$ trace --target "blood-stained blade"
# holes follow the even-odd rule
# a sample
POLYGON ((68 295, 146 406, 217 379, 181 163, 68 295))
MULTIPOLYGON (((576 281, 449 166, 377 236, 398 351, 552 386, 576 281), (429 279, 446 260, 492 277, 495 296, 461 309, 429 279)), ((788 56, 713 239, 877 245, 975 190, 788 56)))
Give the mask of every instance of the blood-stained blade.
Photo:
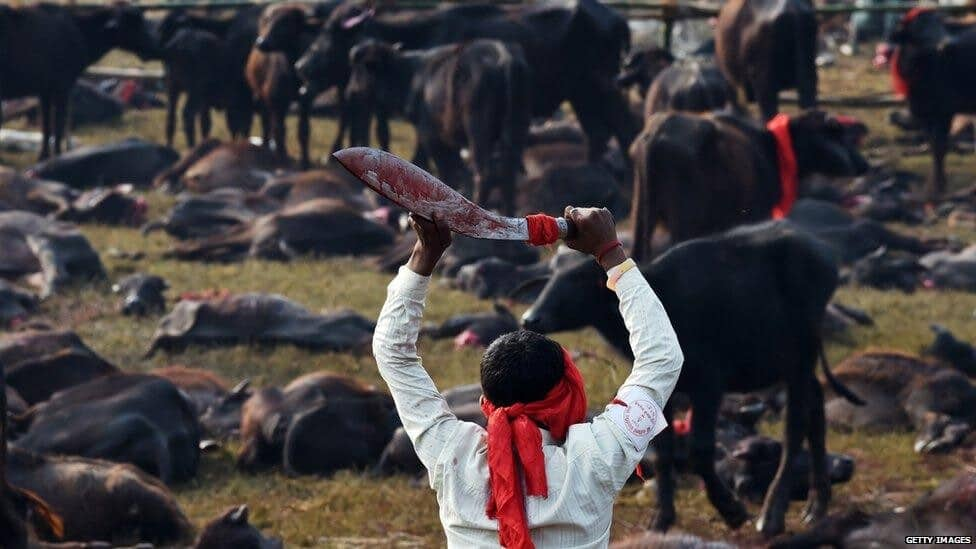
MULTIPOLYGON (((373 190, 409 211, 428 219, 435 216, 450 227, 452 231, 476 238, 503 240, 529 240, 529 234, 526 219, 505 217, 486 210, 473 203, 426 171, 388 152, 365 147, 353 147, 336 152, 332 156, 351 173, 373 190)), ((562 228, 566 223, 560 218, 562 228)))

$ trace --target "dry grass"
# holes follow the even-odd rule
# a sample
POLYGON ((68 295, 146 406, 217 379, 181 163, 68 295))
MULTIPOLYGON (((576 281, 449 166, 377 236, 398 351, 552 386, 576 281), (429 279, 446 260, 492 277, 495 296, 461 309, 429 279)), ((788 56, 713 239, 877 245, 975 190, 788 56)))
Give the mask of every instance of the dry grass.
MULTIPOLYGON (((249 503, 255 525, 283 537, 290 546, 436 546, 443 543, 433 494, 424 483, 402 478, 375 480, 350 472, 331 478, 290 478, 279 473, 248 476, 234 470, 231 449, 204 458, 199 478, 175 489, 182 506, 198 525, 231 504, 249 503)), ((118 260, 103 254, 111 280, 139 270, 164 276, 172 286, 171 295, 212 287, 281 293, 314 309, 350 307, 368 316, 377 315, 389 276, 373 272, 357 260, 302 261, 286 264, 255 261, 228 265, 180 263, 159 258, 168 243, 163 235, 144 239, 134 230, 91 226, 83 228, 98 249, 144 250, 147 258, 137 261, 118 260)), ((115 313, 116 299, 105 285, 54 298, 43 305, 42 317, 77 330, 94 349, 127 370, 143 370, 173 362, 211 369, 232 381, 249 376, 258 384, 282 383, 302 373, 323 369, 345 372, 375 383, 380 382, 371 356, 313 353, 286 347, 273 350, 252 348, 193 350, 181 355, 142 360, 156 321, 124 319, 115 313)), ((870 509, 890 508, 907 502, 960 469, 968 456, 924 457, 912 453, 910 433, 830 433, 829 449, 855 455, 858 469, 852 482, 835 490, 835 510, 860 505, 870 509)), ((972 320, 976 295, 925 291, 914 295, 847 288, 838 292, 842 302, 867 309, 877 321, 876 327, 854 329, 844 341, 830 344, 829 355, 835 362, 855 350, 869 346, 890 347, 915 352, 930 340, 928 324, 938 321, 970 340, 976 340, 976 328, 972 320)), ((590 350, 607 360, 581 359, 581 365, 593 403, 608 400, 629 369, 593 332, 556 335, 569 348, 590 350)), ((718 519, 693 478, 679 493, 679 527, 701 535, 753 545, 759 541, 751 524, 731 533, 718 519)), ((454 351, 450 342, 424 342, 420 345, 427 366, 440 388, 477 381, 477 351, 454 351)), ((866 68, 867 58, 840 59, 840 66, 822 71, 821 90, 832 95, 857 94, 887 89, 883 76, 866 68)), ((155 141, 162 141, 162 112, 129 112, 122 124, 77 130, 75 136, 85 143, 104 142, 135 134, 155 141)), ((653 495, 637 485, 626 488, 615 506, 614 539, 643 528, 653 514, 653 495)), ((851 113, 866 119, 875 133, 870 145, 878 148, 875 157, 921 173, 928 168, 928 157, 901 157, 897 148, 887 146, 894 133, 884 122, 885 111, 858 110, 851 113)), ((486 309, 491 305, 450 290, 437 289, 430 300, 428 319, 441 320, 454 313, 486 309)), ((949 167, 953 185, 966 184, 976 171, 972 157, 952 156, 949 167)), ((316 155, 323 155, 335 128, 333 121, 316 120, 312 131, 316 155)), ((394 127, 394 151, 406 155, 412 150, 413 132, 399 124, 394 127)), ((31 155, 0 154, 0 163, 24 166, 31 162, 31 155)), ((160 215, 171 202, 170 197, 152 195, 152 215, 160 215)), ((789 529, 798 530, 799 505, 790 511, 789 529)), ((219 117, 215 126, 219 137, 225 131, 219 117)), ((923 230, 943 234, 947 228, 939 226, 923 230)), ((114 54, 109 61, 121 65, 123 57, 114 54)), ((773 433, 781 427, 772 423, 766 427, 773 433)))

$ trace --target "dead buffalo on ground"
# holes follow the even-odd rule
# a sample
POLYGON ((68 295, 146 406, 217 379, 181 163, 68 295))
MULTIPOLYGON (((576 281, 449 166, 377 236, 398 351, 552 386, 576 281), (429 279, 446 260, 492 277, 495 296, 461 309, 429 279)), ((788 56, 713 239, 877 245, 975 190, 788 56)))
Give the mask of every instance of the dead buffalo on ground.
POLYGON ((174 496, 160 481, 131 465, 71 456, 59 457, 32 453, 18 448, 16 442, 9 455, 8 468, 8 480, 16 486, 32 492, 44 499, 63 521, 64 535, 60 538, 48 535, 41 537, 47 541, 100 541, 119 546, 144 542, 168 545, 188 542, 192 534, 193 526, 181 510, 174 496))
POLYGON ((216 236, 176 244, 167 256, 183 260, 229 261, 247 257, 286 261, 301 256, 363 255, 381 252, 392 244, 394 238, 391 230, 366 218, 359 212, 338 201, 330 199, 315 199, 256 219, 250 223, 216 236))
POLYGON ((181 240, 207 237, 226 233, 231 230, 248 224, 262 215, 272 213, 280 209, 280 201, 240 189, 230 188, 220 188, 201 195, 182 193, 178 196, 177 201, 163 218, 144 225, 141 232, 145 235, 157 230, 163 230, 169 235, 181 240))
POLYGON ((169 148, 136 138, 130 138, 114 143, 76 148, 57 157, 42 162, 27 169, 27 174, 33 177, 62 182, 72 187, 80 189, 121 184, 131 184, 139 186, 147 186, 161 172, 178 160, 178 154, 169 148))
MULTIPOLYGON (((741 440, 717 461, 717 473, 726 485, 730 486, 740 499, 756 503, 761 503, 774 479, 777 472, 782 451, 782 444, 778 441, 767 437, 755 435, 741 440)), ((793 500, 803 501, 807 498, 811 473, 811 457, 809 451, 804 450, 797 454, 794 473, 791 484, 791 496, 793 500)), ((828 474, 831 484, 846 483, 853 477, 855 466, 854 459, 850 456, 828 453, 827 458, 828 474)))
POLYGON ((734 91, 712 59, 693 57, 675 63, 660 72, 653 81, 645 98, 643 114, 645 119, 658 112, 672 111, 703 112, 722 110, 728 108, 738 111, 739 107, 734 91))
POLYGON ((241 411, 244 404, 253 394, 250 388, 250 380, 245 378, 221 397, 213 401, 202 413, 200 417, 201 426, 208 435, 219 438, 226 438, 239 435, 241 421, 241 411))
POLYGON ((193 405, 172 382, 154 375, 120 373, 101 377, 59 392, 50 399, 33 407, 19 419, 19 426, 27 432, 16 441, 18 446, 31 452, 70 455, 132 464, 168 484, 189 480, 195 476, 199 459, 200 428, 193 405))
POLYGON ((148 356, 159 350, 170 352, 182 350, 188 345, 291 344, 305 348, 334 351, 346 351, 364 348, 371 340, 375 323, 351 311, 340 311, 318 315, 279 295, 248 293, 207 301, 181 301, 161 320, 153 337, 148 356))
POLYGON ((6 327, 19 322, 35 312, 38 306, 38 299, 34 294, 20 289, 1 279, 0 280, 0 327, 6 327))
MULTIPOLYGON (((540 278, 546 278, 551 274, 552 268, 548 262, 542 262, 530 265, 518 265, 497 257, 489 257, 461 267, 458 271, 454 281, 456 288, 473 294, 480 299, 506 298, 513 297, 513 292, 521 286, 540 278)), ((517 298, 524 299, 522 292, 517 298)))
POLYGON ((811 112, 791 117, 785 130, 776 134, 745 119, 725 114, 701 115, 686 113, 662 113, 651 116, 629 151, 635 167, 633 209, 635 243, 633 253, 634 259, 650 259, 654 229, 660 224, 669 231, 672 244, 718 232, 738 225, 767 219, 774 214, 774 208, 784 216, 789 211, 800 181, 806 174, 819 173, 835 176, 851 176, 864 173, 869 166, 848 137, 845 125, 819 112, 811 112), (792 176, 781 177, 780 164, 791 161, 797 170, 792 176))
POLYGON ((153 369, 149 373, 168 380, 181 390, 194 406, 197 416, 203 415, 206 411, 229 395, 228 385, 221 377, 209 371, 200 369, 190 368, 180 365, 173 365, 165 367, 153 369))
POLYGON ((924 254, 943 247, 945 243, 940 240, 924 240, 892 231, 880 223, 870 220, 856 218, 839 206, 824 201, 809 199, 799 199, 788 215, 789 221, 799 229, 815 237, 832 248, 839 263, 849 264, 872 253, 883 247, 889 250, 896 250, 916 254, 924 254))
POLYGON ((461 148, 468 148, 470 155, 470 167, 474 177, 472 201, 485 205, 499 204, 504 213, 515 214, 515 181, 530 122, 532 76, 521 47, 495 40, 482 39, 423 50, 403 51, 387 43, 369 41, 356 46, 350 53, 352 74, 346 91, 375 97, 383 110, 406 117, 416 128, 420 145, 433 158, 442 179, 456 186, 462 179, 463 167, 459 162, 461 148), (492 198, 495 193, 501 196, 497 201, 492 198))
POLYGON ((38 95, 40 100, 43 137, 40 156, 42 160, 49 156, 52 140, 55 154, 61 154, 70 90, 82 72, 114 48, 121 48, 137 54, 144 59, 157 55, 156 46, 141 10, 134 6, 120 5, 81 8, 43 4, 22 8, 0 7, 0 52, 4 52, 0 61, 0 97, 7 99, 38 95))
POLYGON ((283 389, 266 388, 254 394, 244 406, 241 425, 242 448, 238 456, 238 466, 246 470, 282 464, 287 472, 301 474, 330 474, 340 469, 368 467, 375 464, 399 423, 391 397, 352 378, 329 372, 318 372, 297 378, 283 389))
POLYGON ((624 189, 611 170, 602 163, 573 166, 555 166, 546 170, 542 175, 521 181, 518 186, 517 205, 516 210, 519 215, 527 215, 541 212, 556 216, 562 215, 567 204, 592 207, 606 207, 618 218, 625 217, 630 210, 629 191, 624 189))
POLYGON ((816 16, 812 5, 802 0, 787 0, 780 2, 764 2, 760 0, 732 0, 722 6, 718 16, 715 33, 716 60, 729 82, 751 101, 757 101, 763 119, 768 120, 777 114, 779 107, 778 95, 781 90, 796 88, 801 109, 815 108, 817 99, 816 44, 818 31, 816 16))
POLYGON ((100 187, 85 192, 76 197, 67 208, 53 215, 57 219, 79 223, 95 223, 109 225, 122 225, 138 227, 146 221, 145 217, 148 210, 148 206, 144 198, 134 195, 130 185, 118 185, 114 187, 100 187))
POLYGON ((923 496, 906 509, 898 509, 871 515, 856 510, 830 516, 811 527, 810 531, 782 539, 771 545, 772 549, 809 549, 826 546, 839 547, 892 547, 904 545, 906 539, 915 536, 956 536, 971 537, 976 528, 976 475, 969 472, 946 481, 933 491, 923 496))
MULTIPOLYGON (((478 239, 455 234, 452 245, 448 249, 438 266, 443 276, 454 278, 462 267, 488 257, 495 257, 517 265, 530 265, 539 262, 539 250, 523 242, 500 240, 478 239)), ((406 263, 412 251, 417 239, 415 232, 411 231, 400 235, 395 245, 376 261, 377 268, 385 272, 393 272, 406 263)))
POLYGON ((580 0, 568 6, 554 4, 505 7, 487 4, 450 6, 424 12, 405 14, 393 11, 375 14, 371 8, 354 1, 344 2, 332 12, 315 41, 296 64, 297 71, 304 80, 313 82, 318 89, 344 85, 350 74, 350 51, 363 40, 370 39, 403 44, 406 49, 422 49, 483 39, 496 39, 519 45, 523 50, 534 79, 531 107, 532 115, 548 117, 565 101, 569 101, 586 131, 590 150, 587 156, 592 161, 601 156, 612 133, 624 147, 633 139, 637 129, 628 115, 626 104, 614 81, 622 54, 629 48, 630 38, 626 20, 613 10, 594 0, 580 0))
POLYGON ((932 9, 915 9, 905 15, 898 27, 888 39, 896 46, 896 56, 893 60, 896 92, 906 96, 912 116, 918 121, 928 137, 933 157, 933 163, 928 194, 930 201, 939 198, 945 192, 947 182, 944 165, 945 156, 948 151, 950 127, 955 113, 976 113, 976 62, 973 55, 976 50, 976 26, 945 21, 942 15, 932 9))
POLYGON ((99 257, 89 242, 74 225, 64 222, 53 221, 28 212, 0 212, 0 248, 5 252, 0 257, 0 277, 11 278, 38 275, 33 282, 41 288, 40 297, 45 298, 64 288, 81 282, 105 278, 105 272, 99 257))
POLYGON ((964 374, 946 366, 942 366, 915 356, 897 352, 875 351, 856 354, 836 366, 835 376, 866 400, 867 406, 854 408, 840 397, 832 396, 827 399, 826 416, 829 424, 840 427, 888 431, 892 429, 914 429, 917 434, 915 448, 917 452, 932 453, 945 452, 958 446, 976 425, 976 388, 964 374))
POLYGON ((925 351, 925 353, 953 367, 971 377, 976 377, 976 348, 969 344, 956 338, 946 327, 934 323, 930 328, 936 336, 933 342, 925 351))
POLYGON ((144 316, 154 313, 161 313, 165 310, 166 302, 163 294, 169 287, 165 280, 159 276, 137 273, 123 278, 112 287, 113 292, 122 296, 122 303, 119 308, 123 315, 144 316))
POLYGON ((101 187, 82 193, 62 183, 27 177, 3 167, 0 171, 0 211, 11 210, 26 211, 67 221, 80 222, 90 222, 114 225, 137 225, 143 222, 147 204, 143 199, 132 195, 130 186, 124 185, 109 188, 101 187))
POLYGON ((666 533, 652 532, 648 531, 629 536, 610 544, 610 549, 733 549, 737 546, 725 542, 705 540, 695 535, 687 533, 674 531, 666 533))
POLYGON ((847 272, 846 281, 857 285, 873 287, 882 290, 897 289, 907 293, 913 293, 927 270, 919 261, 918 257, 912 254, 904 252, 891 252, 884 246, 874 252, 854 262, 847 272))
POLYGON ((29 211, 41 215, 53 214, 67 209, 77 196, 77 191, 59 182, 38 179, 25 176, 10 168, 0 166, 0 211, 13 210, 29 211))
POLYGON ((260 189, 261 195, 280 201, 283 206, 292 206, 315 199, 326 198, 339 200, 353 208, 365 211, 374 206, 365 195, 363 184, 343 168, 330 165, 324 168, 275 176, 260 189))
POLYGON ((503 305, 496 303, 493 312, 465 314, 452 316, 439 325, 427 327, 423 330, 424 334, 433 339, 441 339, 453 337, 457 349, 468 346, 486 347, 499 337, 505 334, 518 330, 519 324, 513 313, 503 305))
POLYGON ((245 504, 228 509, 218 517, 206 523, 194 543, 193 549, 281 549, 285 546, 280 538, 266 536, 249 523, 249 509, 245 504))
POLYGON ((919 262, 926 270, 923 283, 927 288, 937 288, 972 292, 976 291, 976 246, 970 246, 956 253, 949 251, 936 251, 921 257, 919 262))
MULTIPOLYGON (((79 79, 71 89, 69 100, 70 106, 69 110, 70 120, 68 128, 76 128, 88 125, 118 122, 122 117, 126 105, 119 99, 99 86, 83 79, 79 79)), ((36 124, 40 117, 40 102, 31 100, 29 107, 14 113, 9 119, 18 116, 26 116, 30 124, 36 124)))
POLYGON ((47 400, 55 393, 92 380, 98 377, 117 373, 118 369, 85 345, 73 331, 26 331, 12 333, 0 338, 0 361, 6 365, 7 383, 21 395, 27 403, 33 405, 47 400))
MULTIPOLYGON (((392 435, 372 473, 379 476, 389 476, 399 474, 417 476, 424 474, 425 469, 416 454, 413 444, 403 428, 399 427, 392 435)), ((487 426, 487 420, 479 405, 482 392, 480 384, 470 384, 456 387, 444 391, 443 395, 452 412, 461 420, 475 423, 483 427, 487 426)))
MULTIPOLYGON (((820 331, 826 306, 837 286, 838 276, 835 260, 822 244, 783 223, 766 223, 680 244, 640 269, 661 299, 675 329, 686 359, 675 392, 687 394, 693 409, 691 454, 694 471, 704 480, 710 500, 730 526, 738 527, 748 518, 747 510, 715 473, 715 424, 723 392, 754 392, 785 380, 788 397, 785 444, 776 483, 768 493, 757 527, 766 535, 781 533, 791 493, 790 480, 804 439, 808 440, 813 456, 814 488, 806 514, 814 519, 825 514, 831 496, 826 457, 822 393, 815 371, 819 359, 828 380, 833 380, 823 353, 820 331)), ((523 316, 523 327, 545 333, 579 329, 591 325, 616 349, 627 357, 633 357, 615 295, 605 287, 605 274, 594 261, 586 261, 556 272, 531 308, 523 316)), ((673 430, 666 430, 652 442, 659 457, 655 472, 660 510, 652 527, 664 531, 674 524, 673 430)), ((663 413, 670 423, 674 412, 670 400, 663 413)), ((857 397, 836 383, 839 392, 858 402, 857 397)))
POLYGON ((172 192, 186 190, 196 193, 204 193, 223 187, 239 188, 250 191, 256 191, 267 182, 276 170, 290 168, 291 164, 275 155, 272 151, 246 141, 223 143, 215 139, 209 139, 204 141, 184 154, 179 160, 157 175, 153 181, 154 186, 172 192))

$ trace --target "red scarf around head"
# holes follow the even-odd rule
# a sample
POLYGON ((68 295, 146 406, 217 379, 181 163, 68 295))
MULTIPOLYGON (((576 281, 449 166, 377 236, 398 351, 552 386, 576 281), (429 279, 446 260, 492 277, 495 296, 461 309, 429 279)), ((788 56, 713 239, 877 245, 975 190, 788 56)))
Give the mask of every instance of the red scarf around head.
POLYGON ((781 191, 780 201, 773 207, 772 214, 773 219, 784 219, 792 208, 798 197, 798 167, 789 127, 790 118, 787 114, 779 113, 765 125, 773 136, 775 141, 781 191))
MULTIPOLYGON (((889 64, 890 75, 892 82, 892 87, 895 94, 902 98, 907 97, 910 92, 910 86, 907 80, 899 70, 900 46, 896 46, 890 57, 889 64)), ((923 13, 934 10, 930 7, 916 7, 909 11, 902 17, 901 24, 906 25, 923 13)))
POLYGON ((540 426, 547 429, 556 440, 564 440, 570 426, 584 421, 587 407, 585 389, 582 377, 567 351, 564 349, 565 376, 541 400, 529 403, 518 403, 505 407, 497 407, 482 396, 481 407, 488 420, 487 433, 489 480, 490 492, 486 508, 487 517, 499 520, 499 542, 504 547, 512 549, 534 548, 529 532, 517 460, 520 464, 528 495, 548 497, 547 481, 540 426))

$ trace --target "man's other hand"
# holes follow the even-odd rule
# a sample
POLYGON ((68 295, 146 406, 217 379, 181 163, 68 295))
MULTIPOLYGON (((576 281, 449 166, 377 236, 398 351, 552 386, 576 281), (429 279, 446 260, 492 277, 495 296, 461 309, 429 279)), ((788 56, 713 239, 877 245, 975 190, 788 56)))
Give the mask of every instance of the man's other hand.
POLYGON ((620 246, 606 251, 606 247, 617 240, 615 224, 612 214, 605 208, 585 208, 567 207, 564 213, 564 217, 575 225, 577 232, 575 238, 565 240, 565 244, 572 249, 595 256, 602 251, 606 252, 602 258, 601 263, 606 270, 619 264, 627 258, 620 246))

